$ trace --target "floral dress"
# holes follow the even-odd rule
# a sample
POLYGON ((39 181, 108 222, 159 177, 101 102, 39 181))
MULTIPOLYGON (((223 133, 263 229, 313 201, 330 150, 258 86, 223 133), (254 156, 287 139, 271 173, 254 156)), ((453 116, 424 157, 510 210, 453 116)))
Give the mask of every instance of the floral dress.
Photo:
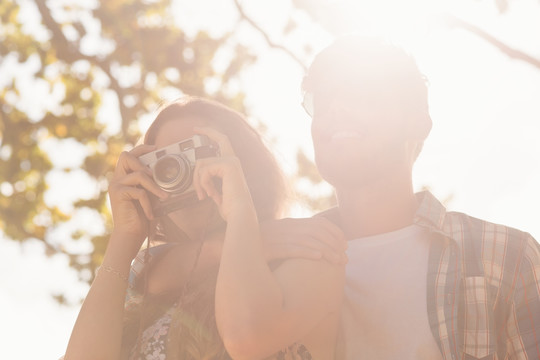
POLYGON ((143 331, 140 341, 140 353, 137 357, 137 345, 132 350, 129 359, 134 360, 144 359, 145 360, 166 360, 166 345, 172 317, 172 313, 175 307, 171 307, 163 316, 159 318, 149 327, 143 331))
POLYGON ((271 357, 271 359, 278 360, 313 360, 311 355, 304 345, 298 343, 293 345, 271 357))
MULTIPOLYGON (((130 353, 129 360, 166 360, 168 336, 176 304, 173 304, 162 316, 157 319, 141 333, 140 343, 134 346, 130 353)), ((126 306, 139 306, 142 300, 142 295, 136 291, 133 285, 136 283, 138 276, 142 273, 144 266, 144 252, 147 250, 143 250, 136 258, 132 265, 129 279, 130 285, 126 299, 126 306)), ((268 358, 267 360, 311 360, 312 356, 304 345, 296 343, 268 358)), ((164 245, 158 246, 149 249, 151 257, 167 250, 168 244, 164 245)))
MULTIPOLYGON (((129 360, 166 360, 166 349, 168 336, 174 307, 171 307, 163 316, 159 318, 149 327, 143 331, 140 342, 140 352, 138 357, 135 346, 132 350, 129 360)), ((295 344, 266 359, 269 360, 312 360, 311 355, 304 345, 300 344, 295 344)))

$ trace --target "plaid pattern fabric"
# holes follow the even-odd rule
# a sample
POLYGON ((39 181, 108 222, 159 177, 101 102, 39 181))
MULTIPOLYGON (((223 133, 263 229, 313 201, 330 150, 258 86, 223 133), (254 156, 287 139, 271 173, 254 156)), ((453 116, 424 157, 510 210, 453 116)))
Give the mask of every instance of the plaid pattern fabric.
POLYGON ((540 359, 540 245, 528 234, 508 227, 479 220, 461 213, 449 212, 428 192, 418 193, 420 205, 415 217, 415 223, 430 230, 433 236, 430 250, 427 280, 428 315, 431 329, 445 359, 540 359))

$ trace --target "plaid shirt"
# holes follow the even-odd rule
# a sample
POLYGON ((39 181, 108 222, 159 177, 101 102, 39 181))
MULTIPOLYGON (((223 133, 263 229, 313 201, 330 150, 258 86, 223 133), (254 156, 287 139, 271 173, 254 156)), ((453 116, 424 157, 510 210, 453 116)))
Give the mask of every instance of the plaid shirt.
POLYGON ((429 258, 427 281, 427 292, 428 314, 431 330, 440 348, 444 359, 540 359, 540 245, 528 234, 508 227, 487 222, 456 212, 448 212, 428 191, 417 194, 420 204, 414 222, 430 231, 433 235, 429 258))

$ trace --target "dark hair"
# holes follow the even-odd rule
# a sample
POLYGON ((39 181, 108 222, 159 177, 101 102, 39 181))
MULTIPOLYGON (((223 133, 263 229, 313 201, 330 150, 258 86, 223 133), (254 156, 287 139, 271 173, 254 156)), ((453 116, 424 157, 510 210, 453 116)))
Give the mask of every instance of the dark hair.
MULTIPOLYGON (((287 193, 284 178, 273 156, 264 143, 261 137, 248 123, 243 115, 217 102, 197 97, 184 97, 162 107, 157 116, 147 131, 144 140, 145 144, 153 144, 162 125, 170 121, 182 121, 187 117, 197 117, 227 136, 236 155, 240 160, 259 220, 267 220, 279 217, 284 206, 287 193)), ((214 311, 215 287, 218 269, 216 268, 191 283, 183 295, 176 291, 157 297, 151 297, 145 294, 141 306, 127 306, 124 324, 124 331, 122 349, 122 356, 126 359, 142 328, 146 328, 173 305, 180 295, 181 303, 173 315, 173 320, 179 325, 169 332, 169 346, 168 353, 183 359, 229 359, 217 330, 214 311)), ((158 224, 161 228, 162 236, 168 237, 166 224, 158 224)))

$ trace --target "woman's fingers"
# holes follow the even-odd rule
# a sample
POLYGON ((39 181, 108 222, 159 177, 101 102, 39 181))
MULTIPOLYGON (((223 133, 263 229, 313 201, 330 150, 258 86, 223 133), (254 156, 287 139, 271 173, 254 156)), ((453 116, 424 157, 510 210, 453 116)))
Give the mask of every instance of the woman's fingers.
POLYGON ((119 200, 130 201, 130 202, 134 201, 138 202, 146 217, 150 220, 154 219, 153 214, 152 205, 147 193, 144 189, 135 187, 118 184, 114 186, 119 200))
POLYGON ((300 247, 316 251, 321 253, 323 257, 333 263, 339 263, 343 261, 343 256, 344 252, 343 249, 338 249, 329 245, 331 235, 322 233, 315 234, 311 232, 307 232, 301 236, 296 236, 294 240, 288 242, 288 244, 293 245, 296 247, 300 247))
POLYGON ((338 250, 334 247, 329 246, 326 242, 320 240, 326 237, 329 237, 328 234, 318 234, 315 236, 308 232, 286 239, 285 237, 282 242, 277 243, 276 246, 282 250, 283 257, 294 257, 298 255, 305 258, 312 258, 312 254, 320 254, 320 257, 325 259, 334 264, 338 264, 346 262, 345 252, 342 250, 338 250), (285 253, 290 250, 289 254, 285 253))
POLYGON ((142 155, 150 152, 156 149, 156 145, 140 145, 129 151, 125 151, 120 154, 114 173, 115 176, 121 176, 129 173, 135 171, 142 171, 150 175, 152 174, 151 169, 142 163, 138 158, 142 155))
POLYGON ((265 222, 261 224, 261 229, 267 248, 270 252, 269 256, 274 256, 276 253, 281 258, 299 257, 311 259, 313 254, 320 253, 322 257, 333 263, 345 263, 347 259, 345 254, 345 250, 347 246, 343 233, 335 224, 324 218, 308 218, 300 219, 286 218, 288 219, 273 220, 265 222), (272 249, 279 249, 279 251, 272 251, 272 249))
POLYGON ((195 133, 205 135, 213 141, 218 144, 220 150, 221 156, 235 156, 232 146, 227 136, 221 133, 213 128, 209 127, 194 127, 193 129, 195 133))
POLYGON ((142 144, 135 147, 130 151, 129 152, 132 156, 137 157, 150 152, 157 149, 156 145, 154 145, 142 144))
POLYGON ((148 191, 159 198, 166 199, 170 194, 159 187, 149 175, 147 171, 136 171, 127 174, 116 181, 120 184, 129 186, 140 187, 148 191))
POLYGON ((303 239, 307 238, 317 240, 311 245, 318 246, 317 243, 324 244, 338 252, 342 251, 347 248, 347 243, 342 230, 328 219, 321 217, 313 217, 311 218, 290 218, 278 220, 279 224, 278 225, 277 230, 281 229, 284 235, 288 234, 303 239))
POLYGON ((194 169, 193 174, 192 184, 195 191, 199 200, 203 200, 204 199, 208 196, 204 188, 202 187, 200 179, 200 166, 199 164, 200 160, 198 160, 194 169))
POLYGON ((200 200, 204 199, 207 196, 211 198, 219 205, 221 204, 221 195, 215 187, 213 180, 215 176, 211 174, 209 167, 199 168, 194 177, 194 181, 195 187, 200 200))
POLYGON ((343 232, 338 226, 326 218, 322 217, 314 217, 310 218, 310 222, 308 230, 309 235, 315 238, 319 241, 326 244, 333 249, 337 251, 341 251, 346 249, 348 245, 343 232))
MULTIPOLYGON (((121 190, 125 195, 129 194, 134 195, 145 193, 144 197, 137 195, 137 197, 129 200, 141 200, 141 207, 144 203, 150 205, 149 198, 146 191, 161 199, 165 199, 170 195, 158 186, 152 178, 152 170, 141 162, 138 157, 156 149, 155 145, 140 145, 129 151, 122 152, 120 156, 114 173, 114 177, 111 183, 111 192, 114 193, 121 190), (127 187, 131 187, 135 190, 127 191, 127 187)), ((119 198, 125 200, 125 196, 119 198)), ((148 214, 148 210, 144 212, 148 214)), ((118 199, 118 197, 112 197, 118 199)))
POLYGON ((205 158, 197 161, 194 172, 193 181, 193 185, 200 201, 201 200, 208 196, 214 200, 216 204, 221 205, 222 195, 215 185, 215 178, 222 179, 225 171, 224 167, 227 166, 223 158, 205 158))
POLYGON ((198 159, 195 167, 193 183, 195 190, 200 200, 210 196, 218 207, 221 215, 225 221, 230 215, 236 212, 255 211, 253 205, 248 187, 245 181, 240 162, 237 157, 215 157, 211 158, 198 159))
POLYGON ((348 260, 347 256, 344 253, 340 256, 331 250, 324 251, 317 247, 302 246, 297 243, 275 243, 270 246, 266 244, 265 254, 267 261, 278 259, 301 258, 311 260, 317 260, 324 259, 333 264, 346 264, 348 260))
POLYGON ((267 245, 267 249, 265 251, 266 260, 269 261, 277 259, 302 258, 302 259, 317 260, 323 258, 323 253, 318 250, 303 246, 299 246, 291 243, 276 243, 270 246, 267 245))

